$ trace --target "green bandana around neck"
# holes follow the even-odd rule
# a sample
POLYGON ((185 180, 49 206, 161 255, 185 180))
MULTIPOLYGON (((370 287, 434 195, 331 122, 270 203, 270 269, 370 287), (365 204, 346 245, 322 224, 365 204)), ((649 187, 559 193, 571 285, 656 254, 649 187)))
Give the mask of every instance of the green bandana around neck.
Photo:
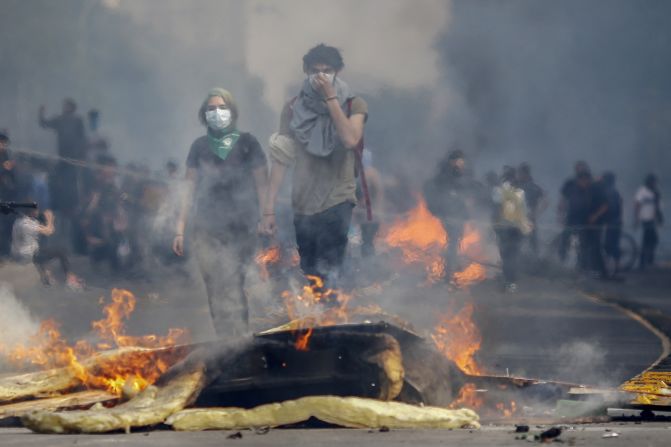
POLYGON ((231 131, 224 133, 220 136, 215 135, 213 132, 208 131, 207 135, 209 146, 213 153, 223 160, 225 160, 228 156, 238 140, 240 136, 240 132, 235 129, 231 130, 231 131))

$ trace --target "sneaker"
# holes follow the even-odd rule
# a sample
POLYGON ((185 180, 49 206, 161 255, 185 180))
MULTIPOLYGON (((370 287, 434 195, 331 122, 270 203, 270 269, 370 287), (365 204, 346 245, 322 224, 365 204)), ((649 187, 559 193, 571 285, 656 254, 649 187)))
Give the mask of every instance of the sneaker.
POLYGON ((518 288, 517 284, 512 282, 507 284, 506 283, 505 289, 506 293, 510 293, 513 294, 517 292, 518 288))

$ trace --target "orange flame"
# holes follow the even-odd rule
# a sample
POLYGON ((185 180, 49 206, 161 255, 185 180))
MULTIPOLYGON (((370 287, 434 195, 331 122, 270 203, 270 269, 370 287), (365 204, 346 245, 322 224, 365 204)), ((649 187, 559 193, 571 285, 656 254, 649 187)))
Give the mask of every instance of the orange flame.
POLYGON ((71 346, 62 335, 56 322, 52 320, 43 321, 38 333, 31 337, 26 345, 21 344, 10 347, 0 346, 0 353, 15 365, 32 364, 43 368, 70 367, 84 385, 91 388, 103 388, 114 393, 121 393, 122 388, 129 378, 133 377, 132 386, 141 389, 154 382, 177 360, 172 352, 145 352, 131 353, 113 361, 102 361, 96 364, 95 371, 89 370, 81 364, 81 360, 94 354, 99 351, 113 348, 134 346, 150 348, 167 347, 186 342, 188 338, 187 330, 177 328, 170 329, 166 336, 148 335, 136 337, 125 334, 124 321, 128 319, 135 308, 136 300, 130 291, 119 289, 113 289, 111 295, 112 302, 103 309, 105 319, 92 322, 92 328, 99 338, 95 344, 81 339, 71 346))
POLYGON ((310 326, 305 332, 300 334, 297 339, 294 346, 297 350, 302 351, 307 351, 308 349, 309 340, 312 334, 314 329, 310 326))
POLYGON ((483 248, 481 234, 473 222, 467 221, 464 226, 464 232, 461 241, 460 240, 459 252, 466 255, 470 258, 475 259, 481 258, 483 254, 483 248))
POLYGON ((450 403, 449 408, 451 409, 455 409, 464 407, 472 409, 478 409, 483 405, 484 401, 482 397, 479 393, 475 384, 471 383, 467 383, 462 386, 456 399, 450 403))
POLYGON ((454 281, 457 286, 463 288, 486 279, 486 271, 484 267, 480 264, 476 263, 471 263, 467 268, 460 272, 454 273, 453 278, 454 281))
POLYGON ((324 281, 319 276, 307 275, 309 283, 303 286, 299 294, 286 291, 282 293, 289 318, 295 323, 295 328, 298 332, 295 347, 300 350, 307 350, 310 338, 313 332, 313 328, 319 326, 326 326, 345 323, 349 322, 351 311, 347 308, 352 296, 340 290, 335 290, 325 287, 324 281), (304 328, 308 331, 301 332, 304 328))
POLYGON ((472 303, 466 303, 458 312, 450 311, 444 316, 434 330, 432 338, 438 350, 451 360, 464 372, 471 375, 481 375, 483 373, 474 358, 475 353, 479 350, 482 341, 480 333, 472 318, 474 308, 472 303))
POLYGON ((500 411, 504 418, 509 418, 515 415, 516 415, 517 409, 517 405, 515 401, 511 401, 509 405, 507 407, 506 404, 502 402, 495 405, 496 409, 500 411))
POLYGON ((448 237, 440 220, 431 214, 423 197, 420 196, 416 207, 403 218, 397 219, 387 231, 384 237, 385 243, 390 247, 401 249, 404 262, 408 264, 422 264, 426 272, 428 281, 435 282, 441 279, 445 274, 445 266, 442 254, 448 243, 448 237))
MULTIPOLYGON (((429 212, 425 199, 419 195, 417 206, 404 217, 397 219, 387 231, 384 237, 385 242, 389 247, 401 249, 403 261, 407 264, 417 264, 423 266, 428 283, 435 283, 445 277, 446 271, 444 256, 444 252, 448 245, 449 238, 440 220, 429 212)), ((472 222, 465 222, 464 233, 459 246, 459 253, 467 255, 472 258, 480 258, 483 252, 482 239, 479 231, 472 222)), ((460 287, 485 279, 485 269, 478 263, 476 268, 472 263, 466 270, 455 274, 452 279, 460 287)))
POLYGON ((267 280, 270 275, 267 267, 275 265, 279 263, 281 259, 281 251, 279 246, 275 245, 268 248, 259 252, 255 257, 255 261, 259 267, 260 275, 263 280, 267 280))

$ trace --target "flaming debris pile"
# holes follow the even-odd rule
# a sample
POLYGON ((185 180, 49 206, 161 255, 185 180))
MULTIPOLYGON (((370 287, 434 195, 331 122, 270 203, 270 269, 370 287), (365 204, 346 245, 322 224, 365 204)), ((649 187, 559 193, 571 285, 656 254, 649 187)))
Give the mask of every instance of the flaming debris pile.
MULTIPOLYGON (((129 291, 115 289, 103 310, 104 318, 91 323, 95 338, 68 343, 53 320, 44 322, 39 332, 23 345, 0 347, 0 354, 16 365, 38 367, 46 370, 0 381, 0 400, 13 402, 0 407, 0 415, 24 415, 25 425, 39 432, 102 432, 166 422, 181 430, 264 425, 274 426, 303 421, 312 417, 345 426, 375 427, 383 421, 387 427, 478 427, 478 416, 472 410, 488 406, 507 418, 516 412, 516 404, 505 397, 492 402, 483 387, 488 379, 474 358, 483 340, 473 318, 473 302, 451 303, 446 314, 439 318, 429 341, 414 333, 404 322, 388 323, 382 309, 363 299, 383 295, 388 287, 378 283, 348 292, 328 287, 320 276, 308 276, 305 284, 291 284, 281 295, 289 322, 247 340, 224 340, 196 345, 183 345, 188 337, 183 329, 170 329, 167 335, 129 336, 124 325, 135 309, 136 299, 129 291), (107 408, 52 413, 65 401, 76 407, 76 402, 106 402, 107 408), (232 411, 228 408, 184 410, 191 405, 198 407, 234 406, 252 409, 232 411), (78 395, 77 388, 105 391, 105 395, 78 395), (46 394, 69 392, 67 396, 25 401, 46 394), (343 418, 344 414, 357 415, 354 419, 343 418), (129 400, 123 404, 119 396, 129 400)), ((466 292, 469 286, 484 280, 487 274, 481 262, 483 251, 481 233, 474 224, 467 224, 459 248, 460 254, 472 261, 463 270, 447 274, 444 253, 450 240, 440 220, 431 214, 421 196, 415 208, 385 230, 382 240, 388 248, 401 251, 404 271, 409 266, 417 266, 424 286, 446 280, 466 292)), ((297 264, 296 256, 285 256, 279 246, 271 246, 259 252, 255 260, 264 281, 297 264)))
POLYGON ((114 394, 121 394, 125 386, 133 388, 133 392, 140 391, 156 381, 180 357, 170 350, 160 350, 188 342, 189 338, 187 330, 172 327, 165 336, 154 335, 134 336, 126 334, 124 322, 130 317, 136 307, 136 299, 130 291, 119 289, 112 289, 111 302, 104 307, 103 311, 105 318, 91 323, 97 341, 80 340, 71 345, 61 334, 58 323, 53 320, 47 320, 42 323, 37 334, 33 335, 27 343, 13 346, 0 346, 0 355, 16 366, 23 368, 31 366, 44 369, 65 368, 73 372, 77 379, 88 388, 106 390, 114 394), (84 361, 103 351, 115 349, 136 347, 148 349, 109 358, 101 358, 92 368, 84 361))

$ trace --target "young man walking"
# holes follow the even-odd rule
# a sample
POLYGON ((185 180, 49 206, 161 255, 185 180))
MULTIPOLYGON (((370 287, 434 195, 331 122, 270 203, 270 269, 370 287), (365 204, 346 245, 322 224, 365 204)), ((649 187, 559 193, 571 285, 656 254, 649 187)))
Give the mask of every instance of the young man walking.
POLYGON ((276 230, 275 217, 275 204, 282 181, 289 166, 294 166, 293 173, 292 205, 294 213, 294 226, 301 267, 305 274, 319 276, 331 287, 335 285, 343 263, 347 244, 347 235, 356 198, 356 167, 367 114, 367 103, 362 99, 352 94, 348 85, 338 76, 344 65, 339 49, 321 44, 309 50, 303 58, 303 70, 306 76, 299 94, 286 104, 281 115, 279 132, 272 136, 270 142, 271 170, 269 186, 261 223, 261 232, 272 235, 276 230))

